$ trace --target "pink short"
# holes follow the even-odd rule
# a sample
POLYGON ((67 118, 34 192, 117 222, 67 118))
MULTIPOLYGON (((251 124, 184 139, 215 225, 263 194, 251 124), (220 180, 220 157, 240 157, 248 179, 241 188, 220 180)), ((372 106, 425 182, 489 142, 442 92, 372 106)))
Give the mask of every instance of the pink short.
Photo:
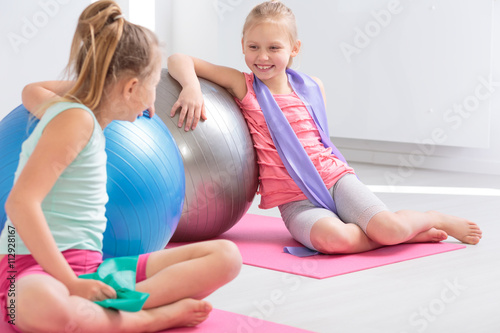
MULTIPOLYGON (((27 275, 36 274, 50 275, 42 269, 31 255, 16 255, 14 261, 6 254, 0 262, 0 304, 2 320, 8 322, 15 318, 15 308, 12 312, 7 306, 7 297, 15 294, 15 286, 14 282, 27 275)), ((77 276, 83 274, 94 273, 103 261, 101 253, 95 251, 71 249, 61 252, 77 276)), ((146 265, 150 253, 139 255, 137 264, 136 277, 136 283, 140 282, 146 279, 146 265)), ((12 328, 18 331, 15 325, 10 324, 12 328)))

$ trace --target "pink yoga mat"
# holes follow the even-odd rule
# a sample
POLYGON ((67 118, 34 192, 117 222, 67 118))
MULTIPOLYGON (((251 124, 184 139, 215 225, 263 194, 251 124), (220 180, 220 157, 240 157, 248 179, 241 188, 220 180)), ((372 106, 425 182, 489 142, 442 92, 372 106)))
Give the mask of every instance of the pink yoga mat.
POLYGON ((214 309, 207 320, 196 327, 188 328, 179 328, 161 331, 167 333, 235 333, 233 332, 250 333, 302 333, 313 332, 305 330, 275 323, 226 311, 214 309))
MULTIPOLYGON (((270 217, 251 214, 246 214, 232 229, 217 238, 230 240, 236 243, 242 255, 244 264, 295 274, 315 278, 321 279, 408 260, 459 249, 465 248, 465 245, 442 242, 438 243, 428 243, 406 244, 390 246, 358 254, 340 255, 317 255, 301 258, 283 252, 283 246, 301 246, 291 236, 280 218, 270 217)), ((171 243, 166 247, 175 247, 186 243, 171 243)))
MULTIPOLYGON (((161 331, 167 333, 229 333, 238 332, 267 333, 271 332, 276 333, 306 333, 310 331, 270 322, 259 319, 225 311, 216 309, 214 309, 207 320, 196 327, 184 328, 177 328, 161 331)), ((0 333, 15 333, 15 331, 6 323, 0 320, 0 333)))

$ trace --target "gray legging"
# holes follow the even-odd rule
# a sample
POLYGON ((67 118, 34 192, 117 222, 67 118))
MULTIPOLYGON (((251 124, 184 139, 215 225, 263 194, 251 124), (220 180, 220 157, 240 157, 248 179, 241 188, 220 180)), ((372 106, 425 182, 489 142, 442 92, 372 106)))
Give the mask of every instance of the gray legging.
POLYGON ((295 240, 301 243, 308 248, 315 249, 311 242, 310 237, 311 228, 315 222, 322 218, 329 217, 334 217, 339 219, 345 223, 353 223, 357 225, 366 233, 366 228, 371 218, 379 212, 388 210, 385 204, 365 185, 353 174, 347 174, 336 182, 334 186, 328 190, 334 199, 337 209, 338 215, 327 209, 316 207, 311 201, 307 200, 296 201, 284 204, 279 206, 279 210, 287 228, 290 232, 295 240))

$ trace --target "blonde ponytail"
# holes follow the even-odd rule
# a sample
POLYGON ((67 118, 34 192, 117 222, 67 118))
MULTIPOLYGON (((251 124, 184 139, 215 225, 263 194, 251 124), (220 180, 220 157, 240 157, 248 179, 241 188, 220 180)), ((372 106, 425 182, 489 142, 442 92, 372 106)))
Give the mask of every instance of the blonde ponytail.
POLYGON ((72 74, 76 76, 76 82, 72 89, 66 93, 63 99, 81 103, 95 111, 100 104, 106 87, 109 83, 114 82, 123 75, 135 76, 142 78, 150 74, 155 54, 154 46, 158 46, 158 41, 154 33, 143 27, 131 23, 125 20, 119 6, 114 1, 102 0, 89 5, 80 16, 71 47, 70 58, 67 69, 72 74))

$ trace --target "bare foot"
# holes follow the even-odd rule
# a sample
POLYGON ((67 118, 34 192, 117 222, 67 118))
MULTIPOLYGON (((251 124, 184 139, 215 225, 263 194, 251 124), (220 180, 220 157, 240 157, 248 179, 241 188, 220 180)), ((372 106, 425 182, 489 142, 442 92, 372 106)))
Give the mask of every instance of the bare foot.
POLYGON ((439 230, 435 228, 432 228, 428 230, 418 234, 414 237, 406 242, 404 243, 414 243, 433 242, 439 242, 445 240, 448 236, 446 232, 442 230, 439 230))
POLYGON ((198 325, 208 318, 208 316, 212 309, 211 304, 206 301, 187 298, 170 304, 146 310, 149 314, 151 316, 152 322, 149 332, 156 332, 158 331, 176 327, 189 327, 198 325))
POLYGON ((450 236, 451 236, 464 243, 471 244, 477 244, 480 240, 482 236, 482 232, 477 224, 466 219, 433 211, 426 212, 431 215, 436 222, 435 227, 446 232, 450 236))

